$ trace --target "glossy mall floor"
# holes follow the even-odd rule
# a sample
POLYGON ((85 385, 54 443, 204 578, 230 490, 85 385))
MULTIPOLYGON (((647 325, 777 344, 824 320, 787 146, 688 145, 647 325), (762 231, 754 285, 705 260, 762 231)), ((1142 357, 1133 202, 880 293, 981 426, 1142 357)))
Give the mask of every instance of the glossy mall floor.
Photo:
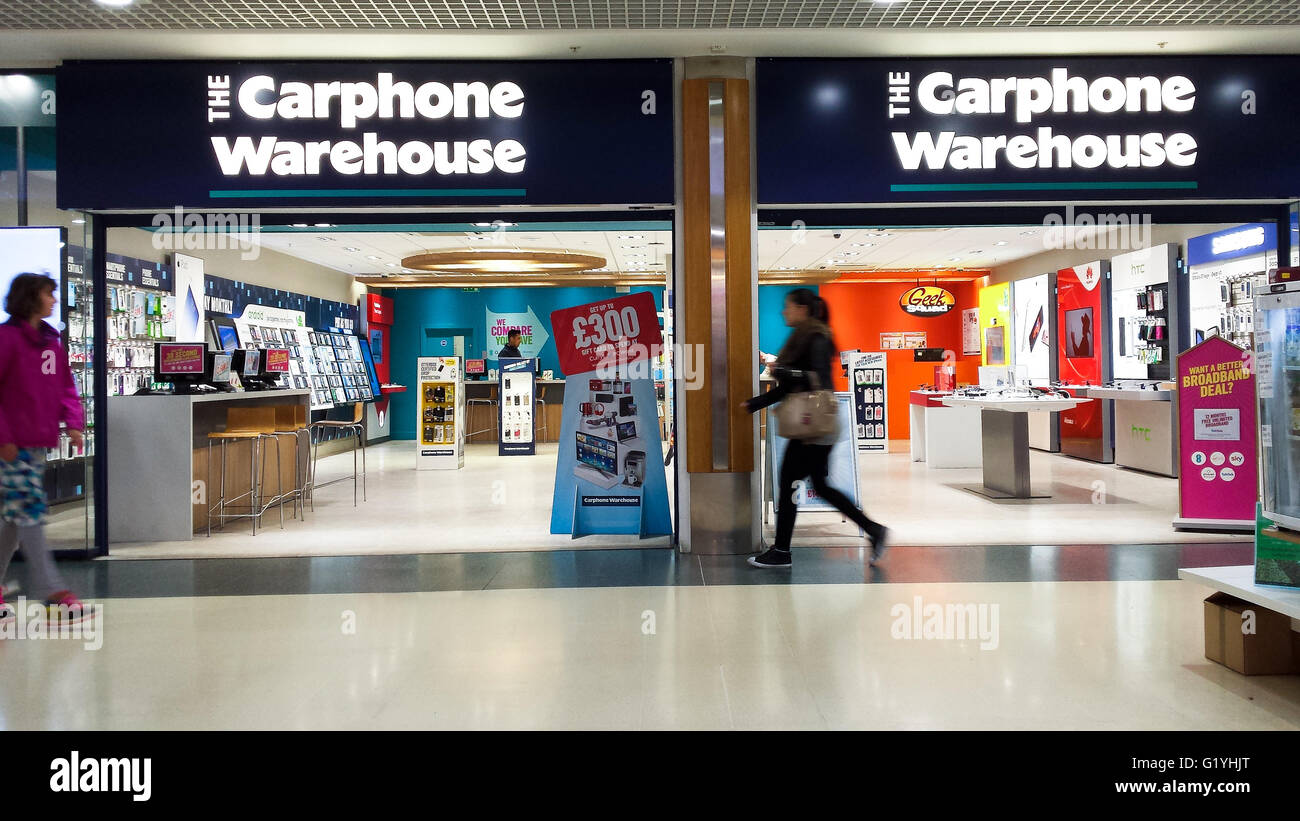
MULTIPOLYGON (((1166 531, 1175 482, 1035 453, 1035 475, 1060 498, 1033 505, 996 505, 950 485, 979 479, 955 470, 938 481, 901 453, 862 463, 863 496, 900 537, 881 566, 873 567, 851 531, 826 516, 801 518, 798 547, 792 570, 754 570, 740 557, 710 557, 639 545, 601 551, 539 542, 526 517, 484 513, 472 522, 426 511, 416 500, 465 505, 502 480, 512 509, 533 515, 549 506, 548 456, 510 462, 471 450, 464 472, 415 474, 404 443, 372 448, 368 500, 353 507, 350 483, 321 490, 315 515, 250 536, 236 532, 188 543, 117 548, 114 559, 62 564, 70 586, 102 608, 90 634, 36 638, 27 621, 0 645, 0 729, 364 729, 371 728, 582 729, 1300 729, 1300 676, 1245 677, 1203 658, 1203 599, 1212 591, 1177 579, 1178 568, 1248 564, 1253 552, 1249 540, 1166 531), (972 619, 932 632, 914 629, 929 606, 957 606, 972 619), (277 545, 287 555, 259 558, 234 550, 218 559, 215 546, 277 545)), ((10 581, 25 584, 25 565, 15 564, 10 581)), ((346 457, 333 457, 327 471, 339 475, 346 457)))

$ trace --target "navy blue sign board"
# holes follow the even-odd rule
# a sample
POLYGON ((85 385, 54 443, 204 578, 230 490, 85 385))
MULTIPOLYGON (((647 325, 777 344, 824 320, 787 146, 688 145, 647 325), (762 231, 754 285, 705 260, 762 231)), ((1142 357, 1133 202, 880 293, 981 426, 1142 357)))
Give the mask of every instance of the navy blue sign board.
POLYGON ((1300 74, 1300 58, 1278 57, 1074 58, 999 59, 759 59, 756 84, 759 203, 769 204, 852 204, 951 201, 1051 201, 1100 199, 1279 198, 1300 195, 1300 168, 1293 160, 1290 135, 1300 118, 1300 98, 1291 79, 1300 74))
POLYGON ((673 202, 673 110, 671 61, 665 60, 506 62, 67 62, 59 68, 58 206, 65 209, 249 208, 278 206, 576 204, 665 204, 673 202))

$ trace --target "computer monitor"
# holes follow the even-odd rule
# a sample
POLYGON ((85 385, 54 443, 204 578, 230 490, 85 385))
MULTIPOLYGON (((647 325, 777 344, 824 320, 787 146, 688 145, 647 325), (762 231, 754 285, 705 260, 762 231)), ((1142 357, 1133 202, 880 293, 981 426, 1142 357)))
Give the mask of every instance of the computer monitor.
POLYGON ((465 359, 465 371, 466 375, 481 375, 486 373, 486 359, 465 359))
POLYGON ((576 443, 576 458, 579 463, 593 468, 611 477, 617 475, 617 444, 613 441, 577 431, 575 435, 576 443))
POLYGON ((381 394, 380 383, 375 366, 370 345, 361 345, 360 348, 365 369, 366 376, 365 381, 369 390, 364 392, 368 394, 367 399, 375 399, 380 398, 381 394))
POLYGON ((155 348, 154 381, 172 384, 176 393, 188 394, 193 386, 207 381, 207 349, 204 343, 157 342, 155 348))

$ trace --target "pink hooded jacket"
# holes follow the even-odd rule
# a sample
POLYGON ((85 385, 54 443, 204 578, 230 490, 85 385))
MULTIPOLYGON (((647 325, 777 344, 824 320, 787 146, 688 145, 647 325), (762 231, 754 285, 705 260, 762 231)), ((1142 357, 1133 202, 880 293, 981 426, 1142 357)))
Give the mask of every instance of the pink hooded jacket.
POLYGON ((59 332, 43 321, 34 329, 30 323, 12 317, 0 327, 0 445, 13 444, 21 448, 51 448, 58 445, 61 422, 66 422, 68 429, 84 429, 84 411, 73 380, 67 356, 61 345, 59 332))

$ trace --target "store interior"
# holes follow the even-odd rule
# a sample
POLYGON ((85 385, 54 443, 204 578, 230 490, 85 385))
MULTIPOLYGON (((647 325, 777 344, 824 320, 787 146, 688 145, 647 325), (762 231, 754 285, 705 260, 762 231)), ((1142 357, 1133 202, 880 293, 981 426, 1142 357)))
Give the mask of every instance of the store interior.
MULTIPOLYGON (((670 223, 497 223, 295 224, 260 230, 248 244, 217 250, 178 248, 158 230, 110 229, 109 395, 152 386, 154 343, 167 340, 172 311, 183 310, 174 254, 202 259, 204 321, 234 324, 240 349, 288 345, 293 319, 249 320, 249 308, 302 313, 305 355, 296 351, 285 383, 308 390, 312 421, 349 421, 356 402, 364 403, 365 481, 354 505, 352 446, 346 435, 323 434, 311 502, 265 513, 254 536, 248 520, 233 521, 207 535, 206 518, 195 514, 189 538, 121 538, 113 527, 112 558, 332 555, 671 546, 671 535, 552 532, 566 386, 550 323, 550 312, 640 292, 652 295, 668 351, 673 339, 671 278, 673 240, 670 223), (422 470, 425 424, 417 359, 459 356, 465 405, 456 422, 457 464, 449 469, 422 470), (537 416, 528 454, 504 454, 497 355, 509 327, 527 330, 521 356, 538 359, 530 383, 537 416), (339 381, 329 380, 310 348, 333 348, 339 381), (578 270, 546 268, 551 255, 594 258, 578 270), (419 255, 442 255, 434 272, 408 266, 419 255)), ((1175 281, 1182 326, 1190 336, 1214 328, 1248 348, 1247 296, 1277 264, 1275 252, 1236 248, 1229 260, 1187 265, 1198 238, 1254 229, 1225 223, 1145 226, 1145 232, 1018 226, 764 228, 758 235, 759 352, 776 355, 788 334, 780 315, 784 295, 797 286, 813 288, 827 301, 839 350, 884 353, 886 378, 867 429, 882 446, 856 453, 853 479, 863 508, 890 526, 899 545, 1159 543, 1249 539, 1232 533, 1173 529, 1180 510, 1177 471, 1125 463, 1113 424, 1104 459, 1062 452, 1062 414, 1031 414, 1031 457, 1034 487, 1049 499, 993 499, 967 491, 981 476, 980 463, 946 465, 940 455, 916 460, 913 395, 917 389, 1065 381, 1049 362, 1059 357, 1060 328, 1044 297, 1045 276, 1100 261, 1113 271, 1133 249, 1159 249, 1171 262, 1163 282, 1175 281), (940 307, 909 312, 905 306, 919 289, 940 307)), ((1112 377, 1165 383, 1180 342, 1141 326, 1161 324, 1154 313, 1131 321, 1134 334, 1112 352, 1112 377)), ((658 449, 644 467, 662 469, 675 519, 673 366, 670 354, 652 363, 658 449)), ((861 535, 837 514, 810 512, 799 519, 794 546, 858 547, 861 535)), ((90 322, 84 292, 87 280, 70 278, 70 325, 90 322)), ((766 539, 771 540, 774 516, 765 487, 766 539)), ((295 482, 293 459, 280 469, 282 481, 295 482)), ((68 260, 78 266, 76 236, 69 234, 68 260)), ((763 423, 759 440, 766 459, 770 441, 763 423)), ((84 527, 85 510, 76 511, 70 528, 84 527)), ((1139 286, 1144 293, 1167 286, 1154 281, 1139 286)), ((70 336, 90 344, 84 325, 70 336)), ((835 389, 850 392, 847 375, 835 389)))

